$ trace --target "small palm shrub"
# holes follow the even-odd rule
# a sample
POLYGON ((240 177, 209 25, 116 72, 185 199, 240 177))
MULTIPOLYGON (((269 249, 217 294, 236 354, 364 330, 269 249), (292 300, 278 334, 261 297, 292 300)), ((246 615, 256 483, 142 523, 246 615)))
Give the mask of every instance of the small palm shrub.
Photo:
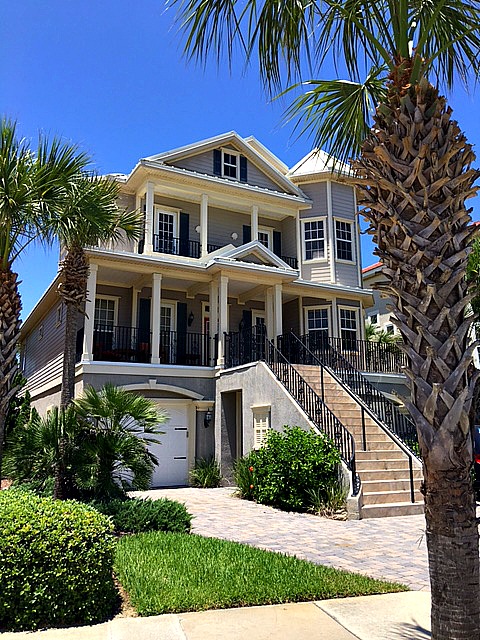
POLYGON ((194 468, 190 472, 190 481, 192 486, 203 488, 214 488, 219 487, 221 479, 221 474, 219 465, 215 458, 212 457, 208 458, 201 458, 196 460, 194 468))
POLYGON ((90 507, 73 501, 55 501, 49 498, 41 498, 28 492, 9 489, 0 492, 0 577, 1 585, 0 608, 0 628, 17 631, 49 626, 69 626, 78 624, 98 622, 112 615, 117 605, 117 596, 112 576, 115 542, 112 534, 113 526, 107 518, 90 507))
POLYGON ((134 498, 125 500, 113 500, 102 503, 92 503, 94 507, 103 514, 110 516, 117 532, 130 533, 138 533, 152 531, 159 531, 179 533, 190 533, 192 516, 181 503, 164 498, 156 500, 134 498))
POLYGON ((312 490, 319 500, 324 496, 326 502, 328 489, 337 478, 340 456, 332 441, 327 436, 304 430, 299 427, 285 427, 283 433, 271 430, 263 447, 248 454, 241 463, 236 465, 235 478, 242 496, 253 499, 261 504, 270 505, 286 510, 297 511, 309 511, 312 507, 312 490))

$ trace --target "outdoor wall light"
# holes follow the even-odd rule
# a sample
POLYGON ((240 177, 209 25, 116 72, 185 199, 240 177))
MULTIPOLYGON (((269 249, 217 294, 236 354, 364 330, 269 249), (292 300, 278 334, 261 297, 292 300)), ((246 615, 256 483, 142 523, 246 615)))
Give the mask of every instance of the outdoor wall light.
POLYGON ((195 231, 198 233, 200 233, 201 228, 200 225, 198 225, 195 227, 195 231))
POLYGON ((187 322, 189 327, 191 326, 194 320, 194 315, 192 311, 191 311, 188 317, 188 318, 187 322))
POLYGON ((209 408, 205 414, 204 421, 204 427, 207 428, 211 425, 212 419, 212 412, 209 408))
POLYGON ((231 239, 233 240, 237 240, 238 238, 238 234, 235 232, 234 231, 231 235, 231 239))

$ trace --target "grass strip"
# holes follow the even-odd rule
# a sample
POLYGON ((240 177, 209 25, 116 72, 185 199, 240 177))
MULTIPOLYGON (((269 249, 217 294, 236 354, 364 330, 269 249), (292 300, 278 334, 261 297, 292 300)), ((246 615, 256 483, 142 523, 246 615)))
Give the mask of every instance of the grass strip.
POLYGON ((238 543, 192 535, 156 532, 122 537, 118 544, 115 565, 116 575, 128 593, 132 604, 141 616, 156 614, 316 600, 403 591, 408 590, 404 585, 373 579, 365 576, 318 565, 286 555, 262 550, 238 543))

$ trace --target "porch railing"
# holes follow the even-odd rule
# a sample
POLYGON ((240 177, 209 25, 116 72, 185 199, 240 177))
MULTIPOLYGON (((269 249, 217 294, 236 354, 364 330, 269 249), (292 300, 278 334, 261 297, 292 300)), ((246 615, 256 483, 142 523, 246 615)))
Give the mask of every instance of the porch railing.
POLYGON ((358 493, 360 486, 360 481, 356 472, 355 453, 355 442, 353 436, 325 404, 321 398, 292 365, 286 357, 270 341, 265 338, 264 353, 264 361, 276 377, 305 412, 311 422, 315 424, 318 429, 326 434, 331 438, 352 475, 352 485, 354 496, 358 493))
POLYGON ((250 327, 245 327, 242 331, 236 332, 225 333, 224 337, 225 343, 225 366, 228 368, 238 366, 252 362, 265 359, 266 331, 264 325, 257 325, 250 327))
POLYGON ((153 251, 156 252, 173 255, 180 255, 195 258, 200 258, 200 242, 195 240, 190 240, 179 238, 154 234, 153 237, 153 251))
MULTIPOLYGON (((147 330, 131 327, 104 325, 97 325, 94 330, 93 343, 93 360, 121 362, 149 363, 151 359, 151 332, 147 330)), ((192 366, 211 366, 215 355, 209 334, 169 331, 160 331, 160 337, 159 356, 161 364, 166 364, 192 366)))
MULTIPOLYGON (((402 373, 403 368, 406 364, 406 357, 397 344, 393 343, 385 343, 362 340, 354 340, 329 337, 328 342, 336 351, 340 353, 359 371, 373 373, 402 373)), ((313 341, 315 339, 314 332, 310 332, 313 341)))
POLYGON ((120 361, 127 362, 146 363, 150 362, 151 350, 151 335, 150 331, 133 327, 124 326, 96 325, 93 336, 93 354, 94 360, 107 361, 120 361))

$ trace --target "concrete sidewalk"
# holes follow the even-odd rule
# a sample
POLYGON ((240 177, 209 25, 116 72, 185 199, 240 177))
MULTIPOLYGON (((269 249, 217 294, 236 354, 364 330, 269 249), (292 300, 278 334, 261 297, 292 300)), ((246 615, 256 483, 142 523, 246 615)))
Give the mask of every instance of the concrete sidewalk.
POLYGON ((20 633, 1 633, 2 640, 112 640, 217 640, 313 640, 421 640, 430 638, 430 593, 412 591, 400 593, 313 602, 165 615, 142 618, 117 618, 106 623, 94 626, 20 633))

